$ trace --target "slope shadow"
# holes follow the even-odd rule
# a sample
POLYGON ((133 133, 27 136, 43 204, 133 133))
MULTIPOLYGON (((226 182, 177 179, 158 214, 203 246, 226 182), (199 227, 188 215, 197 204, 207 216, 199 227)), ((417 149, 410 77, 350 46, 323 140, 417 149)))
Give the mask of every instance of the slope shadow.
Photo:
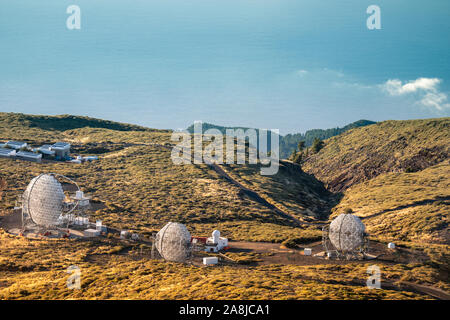
POLYGON ((385 213, 414 207, 429 204, 431 204, 435 202, 439 202, 443 201, 445 202, 450 201, 450 196, 445 196, 441 197, 439 196, 432 199, 427 199, 419 201, 414 202, 410 204, 403 205, 390 209, 386 209, 374 214, 368 216, 362 217, 360 217, 361 220, 373 218, 380 215, 385 213))

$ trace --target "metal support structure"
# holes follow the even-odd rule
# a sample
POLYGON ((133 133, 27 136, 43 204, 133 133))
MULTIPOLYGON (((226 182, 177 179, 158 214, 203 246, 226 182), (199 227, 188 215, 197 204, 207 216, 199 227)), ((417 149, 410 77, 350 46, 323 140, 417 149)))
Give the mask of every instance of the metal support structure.
MULTIPOLYGON (((55 220, 55 216, 62 217, 71 217, 73 213, 79 211, 79 201, 75 198, 71 198, 75 201, 69 203, 64 201, 66 196, 58 179, 62 179, 67 181, 71 184, 75 186, 77 191, 81 191, 78 184, 73 180, 63 175, 55 173, 45 173, 33 178, 21 198, 22 220, 22 232, 26 231, 29 228, 35 228, 41 231, 45 231, 58 229, 61 225, 55 220), (32 202, 32 195, 39 180, 50 175, 52 177, 58 182, 59 186, 53 185, 53 188, 58 191, 56 193, 47 195, 49 204, 43 201, 38 202, 43 208, 35 208, 32 202), (46 219, 45 212, 45 205, 48 205, 49 215, 53 214, 53 217, 46 219), (35 218, 41 218, 42 222, 35 218), (52 198, 53 195, 56 199, 52 198), (42 223, 44 221, 47 223, 42 223)), ((66 219, 65 227, 68 228, 73 221, 72 219, 66 219)), ((84 216, 84 211, 82 214, 77 216, 84 216)), ((47 188, 41 185, 40 188, 47 188)), ((55 182, 49 181, 50 184, 55 182)), ((47 193, 51 188, 46 190, 47 193)))

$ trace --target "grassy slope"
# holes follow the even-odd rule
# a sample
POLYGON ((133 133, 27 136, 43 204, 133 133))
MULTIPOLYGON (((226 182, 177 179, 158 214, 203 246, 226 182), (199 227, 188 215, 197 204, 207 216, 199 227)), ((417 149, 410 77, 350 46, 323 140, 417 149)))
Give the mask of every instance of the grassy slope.
MULTIPOLYGON (((135 230, 143 234, 158 229, 168 220, 185 221, 193 234, 205 234, 218 227, 224 235, 237 239, 280 242, 288 238, 299 237, 303 231, 290 226, 288 221, 240 193, 235 186, 231 185, 206 166, 174 166, 169 159, 170 151, 157 145, 169 142, 169 132, 149 130, 110 130, 99 125, 65 130, 45 130, 18 119, 0 127, 0 139, 25 139, 32 143, 65 140, 71 141, 79 152, 85 153, 100 143, 105 150, 100 161, 82 165, 59 163, 36 164, 28 162, 0 159, 0 176, 8 183, 1 206, 6 212, 13 206, 15 197, 21 193, 30 179, 41 172, 58 172, 75 178, 86 191, 107 205, 93 215, 103 219, 107 225, 135 230)), ((9 236, 0 230, 0 299, 109 298, 131 298, 160 299, 164 298, 219 299, 251 299, 390 298, 416 298, 420 296, 404 292, 384 290, 367 290, 363 284, 367 277, 365 265, 356 263, 344 266, 304 266, 274 265, 237 269, 232 267, 204 268, 149 260, 149 248, 107 239, 98 242, 31 240, 9 236), (64 286, 67 278, 66 267, 74 264, 80 266, 82 271, 82 291, 71 291, 64 286), (136 262, 132 255, 143 251, 144 257, 136 262), (127 246, 131 248, 130 255, 120 254, 127 246)), ((309 177, 298 172, 292 175, 283 170, 276 177, 262 177, 256 173, 257 167, 224 167, 242 183, 258 190, 267 200, 300 217, 309 208, 323 208, 323 195, 319 195, 320 186, 314 182, 303 188, 301 181, 311 181, 309 177), (309 199, 297 200, 296 192, 309 199)), ((448 291, 448 284, 440 281, 441 275, 436 267, 427 264, 383 266, 383 279, 404 280, 435 285, 448 291)), ((442 264, 442 255, 447 255, 448 247, 432 246, 426 250, 432 250, 437 265, 442 264)))
POLYGON ((418 171, 445 160, 449 157, 450 139, 450 118, 442 118, 438 119, 413 120, 405 121, 386 121, 360 128, 354 129, 325 141, 325 147, 318 153, 309 157, 303 166, 305 171, 315 175, 319 180, 323 181, 330 190, 341 191, 351 186, 375 177, 383 173, 391 172, 418 171))
MULTIPOLYGON (((119 247, 114 239, 106 239, 96 243, 87 241, 60 241, 56 242, 24 239, 10 236, 0 231, 1 254, 0 259, 0 299, 172 299, 362 299, 403 299, 428 298, 412 293, 387 290, 369 290, 363 285, 367 277, 365 265, 353 264, 342 266, 313 266, 271 265, 247 268, 234 268, 227 266, 212 268, 200 268, 187 265, 157 261, 146 258, 137 261, 132 258, 141 253, 141 248, 131 245, 129 255, 120 255, 120 250, 124 248, 123 241, 119 247), (70 290, 66 288, 67 275, 66 270, 69 265, 77 265, 81 272, 81 290, 70 290)), ((436 283, 437 273, 428 266, 383 266, 384 279, 418 281, 425 283, 436 283)), ((142 250, 149 257, 149 247, 142 250)), ((437 284, 445 289, 445 283, 437 284)))
POLYGON ((300 141, 304 141, 306 147, 312 146, 314 139, 317 138, 324 140, 329 138, 340 134, 354 128, 365 126, 376 123, 369 120, 359 120, 345 126, 341 128, 319 129, 315 129, 309 130, 304 133, 289 134, 285 136, 281 137, 280 144, 280 158, 287 158, 291 155, 294 150, 297 150, 298 144, 300 141))
POLYGON ((358 184, 345 191, 344 199, 333 209, 334 213, 331 218, 340 213, 346 208, 352 208, 358 216, 365 217, 364 222, 370 234, 379 236, 393 241, 406 240, 421 242, 437 242, 450 244, 449 221, 450 193, 450 166, 448 160, 416 173, 390 173, 381 175, 367 182, 358 184))
MULTIPOLYGON (((8 119, 0 128, 0 136, 3 140, 14 139, 24 139, 33 144, 58 140, 70 141, 73 145, 73 149, 85 154, 94 149, 99 150, 96 146, 101 146, 100 161, 79 165, 63 163, 45 163, 39 164, 0 158, 0 176, 7 180, 8 188, 0 208, 11 209, 17 196, 21 194, 32 177, 44 172, 57 172, 75 179, 85 191, 93 195, 94 199, 105 203, 106 208, 96 212, 95 216, 104 220, 105 224, 115 227, 135 230, 141 233, 149 233, 160 228, 169 221, 177 221, 187 223, 192 233, 209 234, 213 228, 220 228, 226 236, 236 239, 280 242, 292 237, 299 237, 299 228, 294 228, 289 220, 243 195, 237 187, 220 178, 218 174, 205 165, 175 166, 170 159, 170 149, 160 146, 170 142, 170 133, 166 131, 144 130, 139 127, 110 123, 112 127, 121 130, 113 130, 103 127, 108 126, 95 119, 75 118, 74 123, 84 123, 90 127, 76 128, 74 124, 64 131, 47 128, 61 128, 67 117, 61 118, 46 118, 47 123, 43 125, 41 117, 1 114, 8 119)), ((289 178, 303 194, 309 196, 309 202, 317 208, 323 205, 322 195, 315 193, 309 194, 309 183, 314 184, 313 189, 325 191, 323 187, 312 179, 300 180, 304 174, 300 173, 289 178)), ((256 166, 249 166, 245 168, 255 178, 254 185, 259 189, 264 189, 264 185, 272 185, 279 177, 261 177, 256 166)), ((283 201, 286 206, 295 208, 299 199, 291 195, 283 201)), ((282 184, 280 187, 279 194, 285 193, 282 184)))
POLYGON ((223 168, 231 176, 245 186, 256 191, 266 199, 270 203, 274 204, 280 209, 301 220, 307 216, 316 219, 326 219, 330 212, 331 207, 335 202, 333 195, 324 188, 322 183, 311 176, 303 172, 300 167, 288 161, 282 161, 280 165, 278 174, 269 179, 259 174, 259 170, 255 170, 250 166, 230 165, 223 168))
POLYGON ((372 236, 397 241, 402 241, 449 243, 450 239, 448 229, 450 190, 449 162, 450 118, 403 121, 388 121, 353 130, 326 141, 326 146, 317 154, 309 158, 304 165, 305 170, 324 180, 330 189, 343 190, 341 201, 334 209, 330 220, 347 208, 353 209, 357 215, 365 217, 364 222, 372 236))

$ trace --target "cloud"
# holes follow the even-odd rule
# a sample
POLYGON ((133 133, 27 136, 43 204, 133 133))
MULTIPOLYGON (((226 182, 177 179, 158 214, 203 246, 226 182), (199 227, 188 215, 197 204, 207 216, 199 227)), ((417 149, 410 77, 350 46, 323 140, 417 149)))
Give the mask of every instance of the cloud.
POLYGON ((307 70, 305 70, 301 69, 301 70, 296 71, 296 74, 299 76, 303 76, 309 73, 307 70))
POLYGON ((428 93, 422 98, 420 102, 424 105, 428 107, 434 108, 440 111, 441 111, 447 108, 450 108, 450 104, 448 102, 447 104, 448 98, 446 94, 437 92, 438 93, 430 93, 432 92, 428 93))
POLYGON ((443 80, 436 78, 420 78, 404 83, 398 79, 390 79, 380 86, 392 96, 397 96, 415 94, 418 99, 418 102, 424 106, 441 111, 446 108, 449 108, 448 98, 446 94, 439 91, 438 86, 443 80))
POLYGON ((442 80, 435 78, 419 78, 404 84, 398 79, 388 80, 384 85, 386 90, 392 95, 399 95, 416 92, 420 90, 437 92, 437 86, 442 80))

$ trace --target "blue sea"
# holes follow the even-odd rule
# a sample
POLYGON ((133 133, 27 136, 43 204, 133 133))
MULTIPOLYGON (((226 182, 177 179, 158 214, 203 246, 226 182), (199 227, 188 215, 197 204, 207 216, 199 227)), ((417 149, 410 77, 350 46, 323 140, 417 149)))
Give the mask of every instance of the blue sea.
POLYGON ((0 111, 40 114, 69 114, 84 115, 138 124, 156 128, 185 128, 196 120, 224 125, 277 129, 285 133, 340 126, 362 118, 371 120, 402 119, 449 116, 449 109, 436 110, 421 106, 417 95, 391 96, 379 88, 390 79, 398 79, 404 82, 424 77, 440 79, 439 92, 446 95, 450 88, 450 71, 449 62, 450 0, 418 1, 375 1, 353 0, 346 1, 242 0, 215 1, 211 0, 124 0, 39 0, 1 0, 0 5, 0 111), (381 8, 381 30, 368 30, 366 7, 375 3, 381 8), (70 30, 66 27, 67 9, 71 4, 80 7, 81 29, 70 30))

